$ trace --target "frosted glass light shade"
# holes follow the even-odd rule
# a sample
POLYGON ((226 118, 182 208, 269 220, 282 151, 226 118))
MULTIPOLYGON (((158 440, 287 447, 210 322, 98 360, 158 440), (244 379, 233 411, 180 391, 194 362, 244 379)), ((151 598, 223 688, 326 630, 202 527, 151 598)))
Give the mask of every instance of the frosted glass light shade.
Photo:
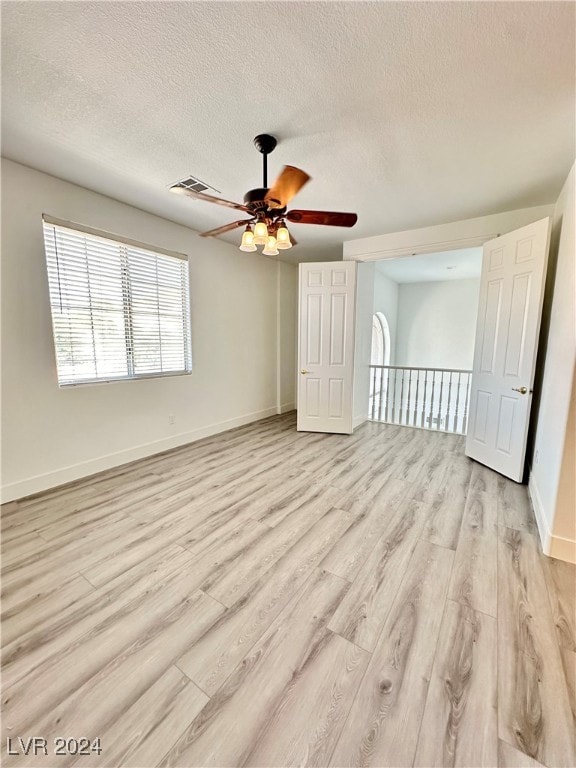
POLYGON ((256 223, 254 230, 254 241, 253 241, 255 245, 265 245, 267 241, 268 235, 267 225, 264 221, 260 221, 256 223))
POLYGON ((250 228, 247 228, 243 234, 242 239, 242 245, 245 246, 249 246, 253 245, 254 238, 254 234, 250 228))
POLYGON ((290 238, 290 234, 288 230, 285 226, 281 226, 277 231, 276 236, 277 241, 276 246, 279 249, 288 249, 292 247, 292 244, 290 238))
POLYGON ((280 254, 277 248, 277 244, 276 237, 270 235, 267 239, 265 247, 262 251, 263 255, 272 256, 280 254))
POLYGON ((258 250, 254 244, 254 234, 251 229, 247 228, 245 232, 243 233, 241 245, 239 246, 240 250, 247 252, 252 252, 258 250))

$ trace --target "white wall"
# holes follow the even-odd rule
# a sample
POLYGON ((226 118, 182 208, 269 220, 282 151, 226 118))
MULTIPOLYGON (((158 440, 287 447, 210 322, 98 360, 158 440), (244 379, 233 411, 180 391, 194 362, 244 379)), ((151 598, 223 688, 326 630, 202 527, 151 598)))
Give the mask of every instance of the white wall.
POLYGON ((277 399, 281 413, 296 409, 296 382, 297 348, 298 298, 298 266, 278 261, 278 323, 277 327, 278 335, 278 350, 277 354, 278 374, 278 390, 277 399))
POLYGON ((295 317, 288 280, 282 291, 285 303, 277 309, 278 271, 290 274, 271 259, 244 253, 222 241, 202 239, 192 230, 10 161, 2 161, 2 292, 3 498, 7 501, 223 430, 276 412, 278 391, 278 355, 282 356, 282 397, 293 401, 294 337, 295 317), (130 381, 62 389, 57 385, 41 221, 42 212, 189 255, 193 357, 193 375, 187 376, 130 381), (278 343, 286 347, 286 361, 278 347, 278 343), (176 418, 173 426, 168 423, 170 413, 176 418))
POLYGON ((396 352, 396 364, 401 366, 472 369, 476 323, 480 285, 480 279, 439 281, 399 284, 396 352))
POLYGON ((537 415, 537 420, 529 487, 538 522, 544 553, 576 563, 575 445, 575 417, 576 314, 575 173, 575 165, 571 171, 555 206, 552 224, 549 271, 554 278, 549 317, 544 316, 547 330, 543 351, 545 358, 537 415))
POLYGON ((397 321, 399 288, 398 284, 382 273, 376 267, 374 275, 374 298, 373 313, 380 312, 385 316, 388 323, 390 334, 390 365, 396 365, 396 355, 397 321))
POLYGON ((370 368, 374 291, 374 264, 362 264, 357 264, 356 285, 355 330, 354 365, 353 406, 353 429, 367 420, 368 416, 370 388, 370 368))

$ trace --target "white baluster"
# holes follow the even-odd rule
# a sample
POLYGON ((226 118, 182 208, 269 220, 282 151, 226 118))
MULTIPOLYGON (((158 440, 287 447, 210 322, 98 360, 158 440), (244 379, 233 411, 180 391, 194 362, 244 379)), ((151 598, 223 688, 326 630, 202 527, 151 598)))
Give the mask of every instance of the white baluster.
POLYGON ((432 384, 431 399, 429 415, 429 428, 432 429, 433 427, 433 416, 434 400, 436 381, 436 371, 431 371, 432 375, 432 384))
POLYGON ((449 432, 451 431, 450 426, 450 412, 452 392, 452 380, 453 374, 451 371, 449 375, 448 396, 448 401, 447 405, 445 427, 445 431, 449 432))
POLYGON ((421 414, 421 421, 420 426, 425 428, 425 421, 426 417, 425 413, 426 409, 426 405, 427 383, 428 372, 426 369, 424 372, 424 390, 422 407, 421 414))
POLYGON ((403 425, 402 416, 402 411, 404 399, 404 380, 405 370, 403 367, 402 370, 401 389, 400 396, 399 419, 398 423, 403 425))
POLYGON ((387 382, 386 405, 386 422, 390 423, 390 399, 391 385, 390 387, 391 370, 392 369, 388 368, 387 373, 387 382))
POLYGON ((398 372, 395 368, 393 375, 393 379, 394 383, 393 392, 392 415, 391 423, 396 423, 395 417, 396 411, 396 399, 397 377, 398 372))
POLYGON ((439 431, 440 428, 442 412, 442 408, 443 386, 443 378, 444 372, 440 370, 440 389, 438 409, 437 423, 436 427, 439 431))
POLYGON ((459 406, 460 399, 461 377, 461 373, 458 373, 458 380, 457 387, 456 402, 454 419, 453 430, 455 433, 459 432, 458 428, 459 406))
POLYGON ((467 429, 468 409, 469 397, 471 385, 471 374, 469 373, 467 374, 466 393, 463 421, 462 433, 466 435, 467 429))
POLYGON ((412 424, 417 427, 417 417, 418 399, 419 389, 420 369, 416 373, 416 388, 414 404, 412 424))

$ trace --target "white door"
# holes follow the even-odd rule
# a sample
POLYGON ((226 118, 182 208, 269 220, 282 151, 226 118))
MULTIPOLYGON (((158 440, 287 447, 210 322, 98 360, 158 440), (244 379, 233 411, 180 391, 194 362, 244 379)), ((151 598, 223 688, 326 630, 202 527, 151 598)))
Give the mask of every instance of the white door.
POLYGON ((297 430, 351 434, 352 428, 354 359, 354 331, 356 262, 323 262, 300 264, 299 309, 299 328, 297 430))
POLYGON ((467 455, 518 482, 522 482, 539 331, 549 242, 549 218, 539 221, 487 242, 484 246, 480 296, 476 334, 466 451, 467 455))

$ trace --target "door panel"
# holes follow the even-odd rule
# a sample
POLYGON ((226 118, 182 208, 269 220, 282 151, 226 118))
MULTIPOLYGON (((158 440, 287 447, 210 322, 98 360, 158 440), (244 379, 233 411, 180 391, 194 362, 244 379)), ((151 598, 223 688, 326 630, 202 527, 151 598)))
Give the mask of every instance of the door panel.
POLYGON ((473 430, 474 439, 478 442, 482 443, 486 443, 487 425, 488 415, 490 407, 491 393, 480 390, 478 390, 475 406, 475 418, 471 419, 470 430, 473 430))
POLYGON ((319 378, 307 378, 305 382, 307 407, 307 416, 311 418, 320 418, 320 391, 321 383, 319 378))
POLYGON ((356 266, 354 262, 329 262, 318 264, 300 264, 298 423, 298 430, 352 433, 352 408, 355 282, 356 266))
POLYGON ((531 274, 523 274, 514 276, 512 289, 511 310, 506 343, 505 375, 518 377, 522 368, 521 362, 525 345, 525 334, 527 322, 527 313, 529 306, 531 274))
POLYGON ((344 403, 343 399, 344 389, 344 384, 343 379, 330 379, 329 384, 329 416, 332 418, 342 418, 344 411, 344 403))
POLYGON ((512 445, 514 420, 516 407, 516 399, 503 394, 500 399, 500 409, 498 421, 498 429, 496 441, 496 447, 499 452, 510 455, 512 451, 512 445))
POLYGON ((341 294, 331 295, 331 320, 330 343, 330 365, 345 365, 346 361, 346 300, 346 296, 341 294))
POLYGON ((307 356, 306 364, 315 365, 320 365, 322 354, 322 337, 321 330, 322 308, 322 302, 323 296, 308 296, 308 333, 307 356))
POLYGON ((484 249, 472 382, 469 425, 466 446, 466 454, 518 482, 522 480, 539 330, 549 241, 549 219, 547 218, 486 243, 484 249))
POLYGON ((482 340, 481 370, 485 373, 490 373, 494 370, 496 343, 500 314, 501 292, 502 284, 502 280, 493 280, 488 283, 482 340))

